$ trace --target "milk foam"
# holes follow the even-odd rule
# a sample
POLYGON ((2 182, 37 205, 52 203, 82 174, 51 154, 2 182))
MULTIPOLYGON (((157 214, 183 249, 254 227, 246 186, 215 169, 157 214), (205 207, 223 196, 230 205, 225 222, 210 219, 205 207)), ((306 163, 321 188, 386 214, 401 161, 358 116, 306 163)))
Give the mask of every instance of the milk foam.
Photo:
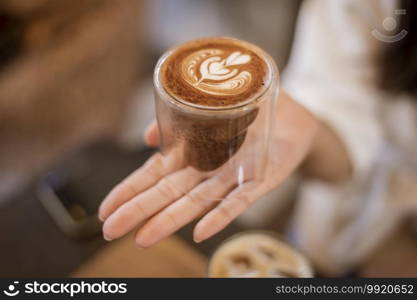
POLYGON ((195 40, 178 46, 165 54, 158 63, 157 67, 158 77, 164 89, 179 102, 205 107, 231 107, 251 101, 268 89, 271 82, 271 70, 267 57, 263 51, 255 46, 246 42, 229 38, 215 37, 195 40))
POLYGON ((227 51, 212 48, 200 50, 190 54, 182 63, 181 73, 185 81, 195 88, 204 93, 223 96, 228 95, 235 95, 243 92, 249 88, 252 79, 252 75, 249 71, 245 69, 245 65, 251 61, 251 56, 247 54, 243 54, 239 51, 227 51))

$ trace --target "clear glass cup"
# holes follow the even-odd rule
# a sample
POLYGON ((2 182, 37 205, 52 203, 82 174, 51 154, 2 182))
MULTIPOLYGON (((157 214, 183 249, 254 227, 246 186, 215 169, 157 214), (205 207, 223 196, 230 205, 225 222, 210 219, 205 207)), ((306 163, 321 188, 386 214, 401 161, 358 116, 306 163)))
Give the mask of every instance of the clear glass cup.
POLYGON ((251 230, 242 232, 234 235, 222 242, 214 252, 209 261, 208 268, 208 276, 215 278, 234 278, 238 277, 255 278, 265 277, 274 278, 308 278, 313 277, 313 270, 308 260, 299 252, 281 240, 279 235, 273 232, 260 230, 251 230))
MULTIPOLYGON (((267 66, 267 75, 264 88, 259 92, 235 105, 218 107, 197 105, 189 103, 186 99, 180 99, 168 93, 164 87, 161 78, 161 67, 169 56, 175 52, 176 48, 169 50, 159 59, 154 72, 154 85, 156 113, 160 135, 160 148, 167 165, 172 165, 175 160, 175 169, 192 168, 208 177, 221 173, 224 178, 232 179, 237 187, 249 181, 262 183, 265 175, 266 161, 269 149, 271 131, 273 127, 275 106, 279 91, 279 76, 277 67, 272 58, 260 48, 246 42, 239 41, 242 45, 247 45, 263 59, 267 66)), ((179 190, 185 188, 174 184, 172 185, 179 190)), ((185 194, 188 190, 180 190, 185 194)), ((220 36, 219 39, 228 39, 220 36)))

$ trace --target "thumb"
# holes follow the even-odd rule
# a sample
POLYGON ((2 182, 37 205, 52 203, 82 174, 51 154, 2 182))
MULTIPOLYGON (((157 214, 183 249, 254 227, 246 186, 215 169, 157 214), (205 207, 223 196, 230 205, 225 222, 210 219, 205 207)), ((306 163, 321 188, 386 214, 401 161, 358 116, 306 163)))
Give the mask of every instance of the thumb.
POLYGON ((154 120, 151 124, 149 124, 145 131, 144 138, 146 144, 151 147, 158 147, 159 145, 159 141, 160 137, 159 130, 157 124, 158 123, 154 120))

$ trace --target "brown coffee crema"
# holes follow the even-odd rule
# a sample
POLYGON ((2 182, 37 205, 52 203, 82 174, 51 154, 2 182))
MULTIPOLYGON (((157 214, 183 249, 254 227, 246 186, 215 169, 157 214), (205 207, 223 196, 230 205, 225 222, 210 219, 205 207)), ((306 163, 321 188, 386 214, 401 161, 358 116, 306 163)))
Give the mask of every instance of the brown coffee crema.
POLYGON ((211 107, 227 107, 234 106, 246 101, 267 88, 268 65, 260 56, 255 48, 246 43, 234 39, 224 38, 207 38, 187 43, 176 48, 167 58, 161 67, 161 82, 168 94, 181 101, 200 106, 211 107))

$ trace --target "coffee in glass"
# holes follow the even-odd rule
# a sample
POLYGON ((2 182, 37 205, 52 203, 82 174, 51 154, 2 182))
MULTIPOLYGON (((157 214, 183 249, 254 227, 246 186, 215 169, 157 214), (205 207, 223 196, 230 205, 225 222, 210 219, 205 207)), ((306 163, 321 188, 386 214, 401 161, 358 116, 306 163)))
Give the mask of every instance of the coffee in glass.
MULTIPOLYGON (((237 187, 249 181, 262 182, 269 148, 270 133, 273 127, 275 112, 275 104, 278 94, 278 71, 272 58, 261 49, 250 43, 232 38, 212 37, 187 42, 168 51, 160 58, 155 69, 154 78, 156 111, 160 138, 161 151, 168 165, 175 161, 176 169, 193 168, 207 178, 216 173, 237 187)), ((179 189, 182 194, 187 194, 187 190, 177 186, 173 182, 173 188, 179 189)))

